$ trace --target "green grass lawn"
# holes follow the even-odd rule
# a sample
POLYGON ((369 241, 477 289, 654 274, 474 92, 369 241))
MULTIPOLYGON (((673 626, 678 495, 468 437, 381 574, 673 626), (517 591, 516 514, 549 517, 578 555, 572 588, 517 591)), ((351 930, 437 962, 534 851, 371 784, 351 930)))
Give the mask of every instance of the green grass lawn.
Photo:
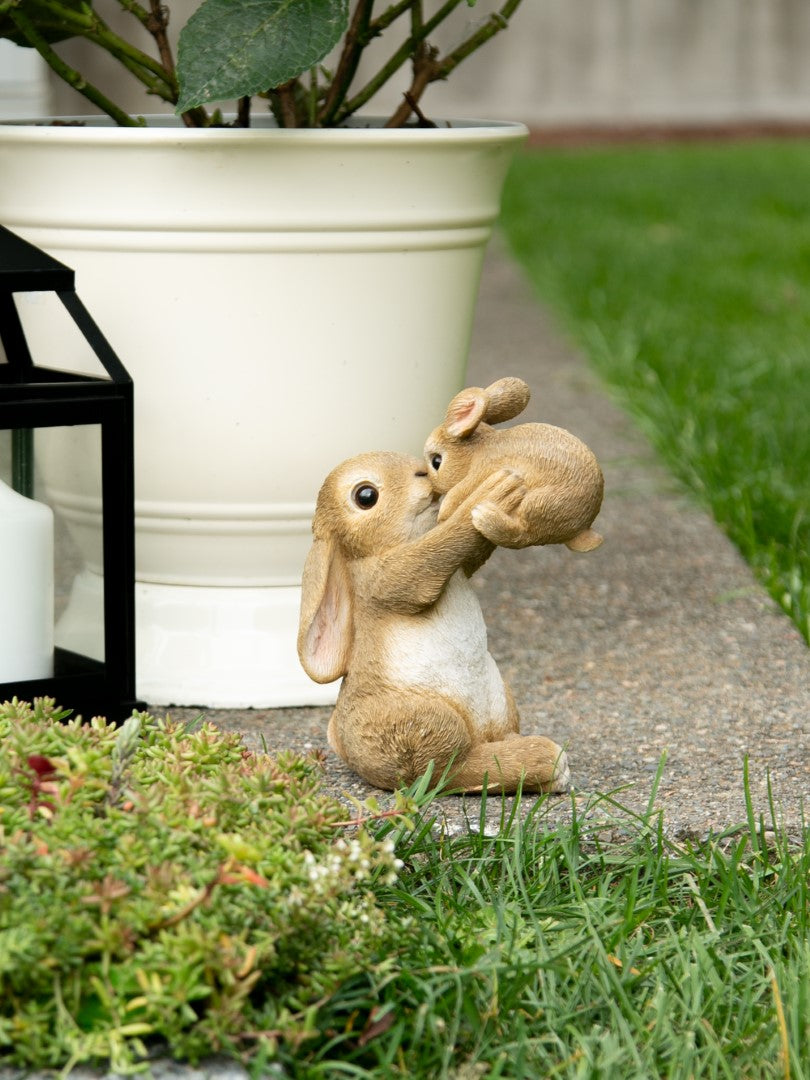
POLYGON ((314 1054, 306 1076, 380 1076, 470 1078, 684 1078, 810 1078, 810 952, 808 904, 810 849, 772 833, 767 847, 752 814, 746 827, 692 846, 666 838, 656 814, 633 816, 608 796, 591 806, 601 827, 579 812, 572 825, 553 828, 542 817, 542 801, 522 827, 504 819, 498 837, 477 834, 445 841, 428 829, 400 833, 398 848, 406 865, 389 898, 398 918, 414 919, 413 934, 404 932, 400 959, 357 982, 355 998, 330 1003, 334 1041, 314 1054), (369 999, 375 1003, 374 1020, 382 1030, 361 1049, 346 1020, 368 1017, 369 999), (347 1058, 339 1067, 331 1055, 347 1058))
POLYGON ((544 298, 557 310, 566 328, 639 421, 676 475, 701 497, 808 640, 810 603, 810 142, 767 142, 757 143, 527 152, 517 160, 506 190, 503 223, 509 242, 544 298))

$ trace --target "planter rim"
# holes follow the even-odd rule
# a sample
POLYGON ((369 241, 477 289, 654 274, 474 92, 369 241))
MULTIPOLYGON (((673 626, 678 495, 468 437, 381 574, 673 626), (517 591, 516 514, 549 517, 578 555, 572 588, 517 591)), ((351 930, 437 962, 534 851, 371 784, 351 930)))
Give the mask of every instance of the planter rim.
POLYGON ((28 142, 57 141, 70 144, 133 143, 140 145, 203 141, 208 144, 226 146, 235 141, 264 141, 270 133, 276 143, 315 143, 323 146, 334 145, 341 147, 383 142, 387 144, 427 145, 440 141, 475 144, 489 141, 522 140, 528 136, 528 128, 523 122, 476 119, 441 119, 435 128, 414 127, 384 128, 385 117, 361 116, 349 125, 337 128, 278 128, 271 117, 259 117, 250 128, 186 128, 178 117, 166 114, 145 117, 147 124, 141 127, 118 127, 106 116, 72 116, 0 121, 0 139, 13 133, 15 139, 28 142))

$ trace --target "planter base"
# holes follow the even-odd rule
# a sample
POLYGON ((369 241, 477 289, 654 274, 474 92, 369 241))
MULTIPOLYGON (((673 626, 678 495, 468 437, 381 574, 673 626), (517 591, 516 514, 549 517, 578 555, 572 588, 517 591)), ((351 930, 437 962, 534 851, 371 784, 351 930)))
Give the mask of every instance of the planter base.
POLYGON ((299 587, 207 588, 136 583, 137 694, 149 703, 217 708, 276 707, 331 704, 336 700, 338 683, 323 686, 313 683, 299 665, 296 648, 301 591, 299 587))
MULTIPOLYGON (((296 643, 301 591, 299 587, 209 588, 136 583, 136 610, 137 696, 151 705, 197 706, 203 708, 260 708, 334 704, 339 683, 321 686, 311 681, 298 662, 296 643)), ((58 623, 57 636, 60 645, 100 658, 104 647, 98 638, 98 612, 103 601, 102 578, 85 568, 74 582, 68 606, 58 623)))

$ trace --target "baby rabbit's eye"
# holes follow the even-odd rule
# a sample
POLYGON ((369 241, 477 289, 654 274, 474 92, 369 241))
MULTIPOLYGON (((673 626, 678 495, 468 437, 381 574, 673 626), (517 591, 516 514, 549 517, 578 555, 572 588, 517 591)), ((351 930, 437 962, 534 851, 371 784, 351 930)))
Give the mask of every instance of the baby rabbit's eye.
POLYGON ((355 487, 352 493, 352 499, 357 506, 362 509, 370 509, 377 503, 379 496, 378 489, 373 485, 369 483, 361 483, 355 487))
POLYGON ((432 468, 437 472, 442 462, 442 454, 437 453, 432 456, 430 462, 432 468))

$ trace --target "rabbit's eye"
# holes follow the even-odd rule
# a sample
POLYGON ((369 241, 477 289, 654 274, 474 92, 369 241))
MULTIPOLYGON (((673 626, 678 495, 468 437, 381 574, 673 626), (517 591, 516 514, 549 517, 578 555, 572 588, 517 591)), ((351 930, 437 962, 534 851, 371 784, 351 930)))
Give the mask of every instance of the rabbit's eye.
POLYGON ((432 468, 437 472, 442 462, 442 455, 437 453, 432 456, 430 462, 432 468))
POLYGON ((352 491, 352 499, 357 506, 362 509, 370 509, 377 503, 379 496, 378 489, 373 485, 369 483, 361 483, 352 491))

